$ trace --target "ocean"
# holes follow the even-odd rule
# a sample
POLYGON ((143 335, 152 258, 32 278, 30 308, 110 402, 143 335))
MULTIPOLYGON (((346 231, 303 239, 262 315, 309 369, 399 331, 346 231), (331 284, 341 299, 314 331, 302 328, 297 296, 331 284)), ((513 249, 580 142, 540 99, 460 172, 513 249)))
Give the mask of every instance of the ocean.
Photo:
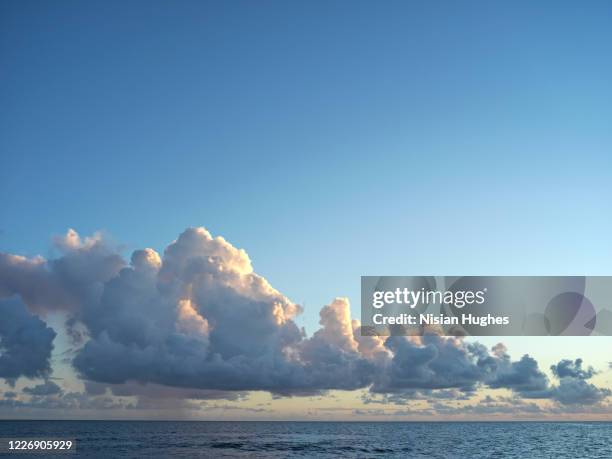
POLYGON ((0 437, 6 442, 7 438, 70 439, 76 442, 76 452, 53 455, 47 452, 33 455, 21 453, 3 456, 30 457, 91 457, 108 458, 185 457, 289 458, 332 457, 355 458, 569 458, 612 458, 612 423, 596 422, 480 422, 260 422, 118 421, 0 421, 0 437))

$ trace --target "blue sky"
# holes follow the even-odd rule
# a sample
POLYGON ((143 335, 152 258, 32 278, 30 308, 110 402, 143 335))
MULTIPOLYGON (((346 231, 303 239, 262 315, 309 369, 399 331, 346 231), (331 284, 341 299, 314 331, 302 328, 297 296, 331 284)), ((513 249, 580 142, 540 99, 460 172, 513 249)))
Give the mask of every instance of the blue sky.
POLYGON ((612 115, 612 32, 608 26, 612 9, 606 1, 586 5, 569 2, 470 2, 461 6, 453 2, 217 2, 87 2, 3 2, 1 22, 2 86, 0 196, 2 203, 0 247, 11 252, 47 254, 49 237, 73 227, 85 235, 102 228, 132 249, 146 245, 161 249, 186 226, 203 225, 249 251, 258 269, 297 300, 320 304, 336 294, 356 296, 359 274, 530 273, 607 273, 612 252, 609 240, 612 224, 609 210, 612 133, 608 126, 612 115))
POLYGON ((612 219, 609 200, 612 195, 612 59, 612 5, 604 1, 581 2, 399 1, 377 2, 145 2, 11 1, 0 4, 0 252, 50 256, 50 237, 72 227, 85 236, 101 228, 125 246, 125 253, 147 246, 160 251, 187 226, 202 226, 247 250, 257 271, 293 300, 307 305, 300 323, 315 330, 320 307, 336 296, 349 296, 354 316, 358 315, 359 276, 381 274, 414 275, 477 274, 610 274, 612 219))

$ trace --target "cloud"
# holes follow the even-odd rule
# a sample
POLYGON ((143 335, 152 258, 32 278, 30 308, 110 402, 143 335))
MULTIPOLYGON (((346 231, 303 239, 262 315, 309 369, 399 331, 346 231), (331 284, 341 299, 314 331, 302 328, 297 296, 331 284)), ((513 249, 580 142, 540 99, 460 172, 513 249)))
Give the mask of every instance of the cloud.
POLYGON ((584 379, 589 379, 597 372, 591 367, 584 369, 582 367, 583 360, 579 358, 574 361, 568 360, 566 359, 562 360, 557 364, 551 366, 551 370, 556 377, 561 378, 569 377, 573 378, 584 379))
POLYGON ((20 413, 29 414, 41 411, 38 410, 60 410, 63 414, 70 411, 89 410, 112 410, 130 408, 132 405, 121 400, 107 396, 92 397, 82 392, 61 392, 47 395, 32 395, 27 399, 14 397, 10 398, 0 399, 0 413, 4 415, 9 413, 14 414, 20 413))
POLYGON ((84 304, 80 317, 91 337, 73 362, 83 378, 106 383, 116 384, 128 381, 149 382, 171 386, 221 390, 243 390, 287 388, 299 389, 306 382, 295 373, 304 369, 285 354, 302 340, 302 334, 292 319, 301 309, 270 286, 265 279, 253 272, 249 258, 244 251, 235 248, 221 238, 214 238, 202 228, 187 230, 165 250, 162 264, 152 249, 134 254, 132 262, 106 283, 98 301, 84 304))
POLYGON ((121 397, 133 397, 133 396, 155 400, 165 399, 174 400, 186 399, 199 400, 229 400, 233 401, 240 400, 246 397, 247 392, 206 390, 164 386, 153 384, 143 384, 132 382, 117 385, 99 383, 91 381, 85 381, 85 392, 91 396, 96 396, 110 394, 121 397))
POLYGON ((125 263, 122 259, 106 242, 100 233, 83 241, 74 230, 69 230, 65 237, 55 238, 55 246, 63 256, 48 261, 40 257, 29 258, 0 252, 0 298, 18 294, 33 312, 44 313, 56 310, 77 310, 88 302, 96 300, 105 282, 115 276, 125 263))
POLYGON ((26 302, 31 309, 37 311, 46 311, 58 305, 67 305, 73 303, 73 299, 69 297, 57 278, 49 271, 47 261, 41 257, 27 258, 22 256, 3 253, 0 253, 0 297, 10 297, 17 294, 26 302))
POLYGON ((552 398, 565 405, 593 405, 601 402, 612 394, 610 390, 606 388, 599 388, 581 378, 566 377, 561 379, 559 384, 552 392, 552 398))
POLYGON ((610 390, 606 388, 599 388, 592 384, 586 381, 597 373, 592 367, 582 368, 583 360, 579 358, 573 361, 565 359, 551 366, 551 370, 556 377, 559 378, 559 385, 554 388, 551 395, 553 399, 564 405, 595 405, 600 403, 605 399, 612 394, 610 390))
POLYGON ((10 380, 14 380, 22 376, 30 378, 44 377, 51 372, 50 359, 53 348, 53 343, 56 333, 39 318, 29 313, 20 298, 13 297, 5 300, 0 300, 0 356, 0 377, 10 380))
POLYGON ((528 355, 525 355, 518 361, 512 363, 507 355, 503 355, 497 372, 492 380, 488 382, 488 386, 492 388, 505 388, 513 390, 525 398, 548 398, 550 394, 549 382, 547 376, 539 369, 537 361, 528 355))
POLYGON ((476 403, 464 405, 452 405, 448 403, 436 402, 432 407, 438 415, 458 415, 463 416, 470 415, 485 416, 510 415, 514 417, 521 416, 533 417, 535 415, 539 417, 547 411, 533 401, 527 402, 520 398, 516 397, 494 397, 487 395, 476 403))
POLYGON ((105 283, 98 300, 84 303, 79 313, 79 321, 86 327, 90 338, 74 359, 74 366, 85 379, 110 384, 120 384, 132 381, 178 387, 224 391, 264 390, 283 395, 302 395, 330 389, 352 389, 367 386, 375 370, 373 363, 359 353, 368 344, 356 341, 347 299, 337 299, 321 311, 321 328, 308 340, 292 319, 302 310, 254 272, 246 251, 235 248, 222 238, 214 238, 203 228, 185 230, 160 256, 150 249, 135 252, 130 264, 105 283))
POLYGON ((332 303, 322 308, 320 312, 320 322, 321 327, 312 337, 301 342, 296 348, 296 356, 301 365, 304 376, 309 382, 305 388, 320 389, 339 389, 350 390, 364 387, 370 383, 378 368, 377 363, 362 356, 359 352, 359 344, 355 338, 354 331, 350 316, 350 307, 347 298, 336 298, 332 303))
POLYGON ((24 387, 23 392, 30 395, 39 396, 43 396, 59 394, 63 392, 61 388, 55 382, 48 380, 42 384, 32 387, 24 387))
MULTIPOLYGON (((72 230, 54 241, 58 257, 47 260, 0 253, 0 298, 16 297, 2 300, 0 306, 32 332, 25 335, 29 344, 17 343, 23 336, 10 333, 15 325, 0 323, 0 334, 13 337, 12 349, 0 355, 0 378, 45 377, 50 373, 49 358, 55 333, 38 317, 61 310, 67 317, 68 335, 75 340, 75 354, 71 361, 79 376, 86 381, 86 396, 99 397, 138 397, 139 403, 164 399, 188 400, 231 399, 249 391, 266 391, 278 396, 306 395, 333 390, 369 389, 373 397, 383 396, 390 404, 417 398, 432 403, 454 398, 468 399, 478 388, 506 389, 523 398, 545 398, 562 403, 598 403, 610 394, 584 381, 594 374, 591 368, 582 368, 582 360, 559 362, 552 370, 560 383, 554 387, 530 355, 513 362, 502 344, 489 349, 479 343, 430 333, 420 337, 395 336, 391 337, 361 336, 359 321, 351 319, 349 300, 338 297, 320 310, 320 327, 310 338, 294 321, 303 310, 256 272, 247 253, 203 228, 188 228, 160 254, 149 248, 134 251, 128 263, 101 233, 85 239, 72 230), (19 354, 27 347, 28 356, 19 354)), ((24 391, 35 397, 35 391, 53 390, 48 382, 24 391)), ((64 404, 79 397, 60 394, 64 404)))
POLYGON ((482 345, 475 343, 468 343, 460 339, 439 336, 435 334, 426 334, 421 337, 391 336, 385 341, 385 346, 393 356, 385 367, 385 371, 380 373, 374 382, 373 391, 378 393, 395 392, 400 392, 410 389, 459 389, 463 391, 472 391, 489 377, 496 369, 496 362, 482 345))

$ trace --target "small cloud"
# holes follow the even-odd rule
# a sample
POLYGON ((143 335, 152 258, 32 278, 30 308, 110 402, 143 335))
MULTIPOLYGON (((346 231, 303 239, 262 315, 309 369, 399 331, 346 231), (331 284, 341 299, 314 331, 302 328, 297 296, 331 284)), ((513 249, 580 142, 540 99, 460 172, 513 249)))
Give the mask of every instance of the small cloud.
POLYGON ((42 384, 32 387, 25 387, 22 392, 36 396, 46 396, 60 394, 62 393, 62 388, 52 381, 48 380, 42 384))

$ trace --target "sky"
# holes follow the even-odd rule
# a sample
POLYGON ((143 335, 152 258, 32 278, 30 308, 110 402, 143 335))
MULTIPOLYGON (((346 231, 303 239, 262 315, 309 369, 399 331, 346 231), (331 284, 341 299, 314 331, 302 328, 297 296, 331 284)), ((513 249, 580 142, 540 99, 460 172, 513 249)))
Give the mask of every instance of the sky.
MULTIPOLYGON (((122 326, 144 313, 138 300, 128 319, 116 307, 103 325, 89 316, 107 303, 96 295, 127 266, 150 272, 129 260, 133 251, 150 247, 164 259, 160 272, 173 272, 181 290, 192 282, 174 268, 186 260, 165 263, 164 250, 186 233, 184 246, 202 253, 220 253, 221 266, 241 279, 265 279, 281 297, 254 283, 247 292, 236 278, 228 284, 248 304, 281 302, 285 317, 272 334, 282 341, 293 326, 306 328, 306 338, 290 336, 309 366, 291 369, 316 375, 320 345, 331 346, 355 365, 375 365, 382 360, 361 351, 345 314, 359 319, 359 284, 361 275, 610 275, 612 139, 612 60, 611 5, 607 2, 399 2, 159 2, 4 1, 0 11, 0 252, 26 257, 27 267, 8 257, 0 271, 0 297, 6 297, 5 312, 23 320, 41 335, 41 366, 6 386, 2 417, 57 417, 69 398, 72 417, 319 418, 362 416, 375 419, 402 416, 583 416, 585 412, 610 416, 609 398, 591 388, 611 388, 609 338, 479 338, 488 349, 503 340, 510 360, 495 354, 505 371, 519 371, 522 355, 529 354, 549 381, 539 388, 548 391, 543 400, 503 382, 502 375, 474 377, 475 395, 454 412, 438 405, 455 389, 465 395, 468 384, 434 390, 425 383, 389 401, 401 388, 380 387, 373 393, 370 379, 348 389, 313 377, 287 389, 284 378, 223 394, 198 393, 196 399, 175 392, 179 372, 160 379, 127 372, 116 380, 139 381, 126 399, 91 387, 107 384, 96 365, 105 358, 104 332, 114 344, 132 345, 137 332, 122 326), (563 385, 550 368, 566 358, 574 362, 573 380, 563 385), (563 403, 569 386, 592 394, 583 404, 563 403), (51 372, 46 366, 47 326, 55 332, 51 372), (320 325, 320 309, 333 304, 333 321, 320 325), (64 322, 72 317, 83 339, 75 342, 64 322), (509 401, 526 405, 524 412, 506 411, 509 401), (47 397, 22 390, 46 385, 47 397), (235 249, 244 249, 253 265, 250 272, 244 261, 235 249), (330 330, 348 338, 336 343, 330 330), (34 291, 46 291, 46 300, 35 298, 34 291), (577 370, 592 365, 598 374, 577 370)), ((217 337, 201 349, 203 356, 216 346, 225 360, 242 350, 217 337)), ((202 383, 212 370, 202 363, 202 374, 192 376, 199 391, 221 390, 202 383)), ((186 300, 165 292, 153 301, 164 315, 162 304, 186 300)), ((156 343, 170 332, 156 323, 151 328, 156 343)), ((453 344, 467 360, 475 358, 465 343, 453 344)), ((221 291, 219 299, 240 308, 241 302, 221 291)), ((226 284, 216 279, 212 291, 226 284)))

